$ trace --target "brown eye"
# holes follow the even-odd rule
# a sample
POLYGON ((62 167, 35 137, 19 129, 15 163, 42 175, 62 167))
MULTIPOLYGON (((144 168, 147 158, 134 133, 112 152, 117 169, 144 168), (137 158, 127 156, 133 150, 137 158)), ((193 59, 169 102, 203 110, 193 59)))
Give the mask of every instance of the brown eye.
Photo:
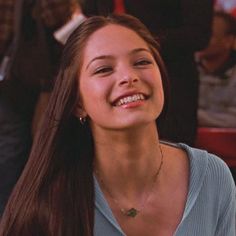
POLYGON ((152 61, 145 59, 141 59, 143 60, 138 60, 137 63, 136 61, 134 65, 137 66, 143 66, 147 65, 152 64, 152 61))
POLYGON ((113 69, 112 67, 100 67, 96 69, 94 73, 95 74, 103 74, 110 73, 114 70, 113 69))

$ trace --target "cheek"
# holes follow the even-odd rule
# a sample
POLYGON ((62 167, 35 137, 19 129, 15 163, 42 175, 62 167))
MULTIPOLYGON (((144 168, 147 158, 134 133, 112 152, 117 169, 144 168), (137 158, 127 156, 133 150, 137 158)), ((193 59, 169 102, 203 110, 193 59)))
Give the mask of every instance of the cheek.
POLYGON ((156 87, 156 98, 157 106, 162 108, 164 104, 164 93, 162 83, 159 83, 156 87))
POLYGON ((104 105, 108 104, 109 90, 107 85, 101 81, 87 81, 80 84, 80 91, 82 103, 85 110, 88 114, 90 116, 94 113, 101 110, 104 105))
POLYGON ((157 97, 156 97, 159 108, 161 106, 163 106, 164 102, 164 93, 162 81, 160 72, 158 71, 160 70, 156 71, 153 77, 151 77, 151 82, 153 87, 155 91, 153 92, 155 93, 157 97))
POLYGON ((164 98, 164 94, 163 89, 162 89, 159 94, 159 99, 161 110, 162 110, 164 106, 164 101, 165 103, 164 98))
POLYGON ((155 69, 156 70, 150 71, 151 72, 147 74, 146 77, 148 81, 155 90, 159 90, 157 91, 163 90, 162 81, 161 75, 159 70, 155 69))
POLYGON ((87 112, 92 109, 91 106, 95 105, 99 99, 99 94, 100 94, 94 86, 89 86, 88 84, 84 84, 80 86, 80 91, 82 103, 84 108, 87 112))

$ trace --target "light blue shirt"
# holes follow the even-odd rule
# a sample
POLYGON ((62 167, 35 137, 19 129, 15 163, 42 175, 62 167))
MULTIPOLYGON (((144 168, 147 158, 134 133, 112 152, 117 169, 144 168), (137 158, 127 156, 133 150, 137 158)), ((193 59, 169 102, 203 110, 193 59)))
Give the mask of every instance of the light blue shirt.
MULTIPOLYGON (((190 163, 190 181, 186 205, 182 219, 175 232, 174 236, 235 236, 236 226, 235 220, 236 204, 236 194, 234 181, 226 164, 219 158, 214 155, 202 150, 192 148, 184 144, 178 144, 179 147, 185 149, 188 155, 190 163)), ((98 183, 95 178, 95 215, 94 236, 124 236, 125 234, 117 222, 100 188, 98 183)))

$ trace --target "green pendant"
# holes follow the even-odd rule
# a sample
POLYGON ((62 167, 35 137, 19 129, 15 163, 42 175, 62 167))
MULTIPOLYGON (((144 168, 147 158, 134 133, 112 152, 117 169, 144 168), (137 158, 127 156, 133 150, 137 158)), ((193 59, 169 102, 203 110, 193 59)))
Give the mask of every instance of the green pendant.
POLYGON ((136 215, 140 212, 136 209, 134 208, 132 208, 126 211, 122 211, 126 216, 133 217, 133 218, 137 216, 136 215))

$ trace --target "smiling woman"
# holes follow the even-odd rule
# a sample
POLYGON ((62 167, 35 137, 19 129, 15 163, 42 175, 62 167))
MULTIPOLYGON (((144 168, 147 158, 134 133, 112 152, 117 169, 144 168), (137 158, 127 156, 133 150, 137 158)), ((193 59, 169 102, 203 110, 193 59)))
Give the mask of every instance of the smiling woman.
POLYGON ((167 101, 167 79, 157 43, 142 23, 135 18, 127 15, 115 15, 108 17, 91 17, 79 26, 68 40, 63 53, 63 58, 49 106, 26 167, 9 201, 0 224, 0 236, 31 235, 59 236, 124 235, 173 235, 177 236, 220 235, 235 236, 235 191, 233 179, 225 163, 215 156, 204 151, 192 148, 184 144, 176 144, 160 141, 158 128, 164 117, 167 101))
POLYGON ((122 26, 113 24, 110 24, 99 29, 91 35, 84 49, 83 63, 81 67, 79 83, 80 97, 80 102, 76 109, 77 116, 88 116, 90 119, 90 123, 93 133, 103 131, 99 128, 119 129, 135 126, 142 127, 143 124, 153 122, 150 128, 155 130, 155 119, 160 115, 163 104, 163 92, 160 72, 152 53, 147 44, 139 35, 132 30, 122 26))

